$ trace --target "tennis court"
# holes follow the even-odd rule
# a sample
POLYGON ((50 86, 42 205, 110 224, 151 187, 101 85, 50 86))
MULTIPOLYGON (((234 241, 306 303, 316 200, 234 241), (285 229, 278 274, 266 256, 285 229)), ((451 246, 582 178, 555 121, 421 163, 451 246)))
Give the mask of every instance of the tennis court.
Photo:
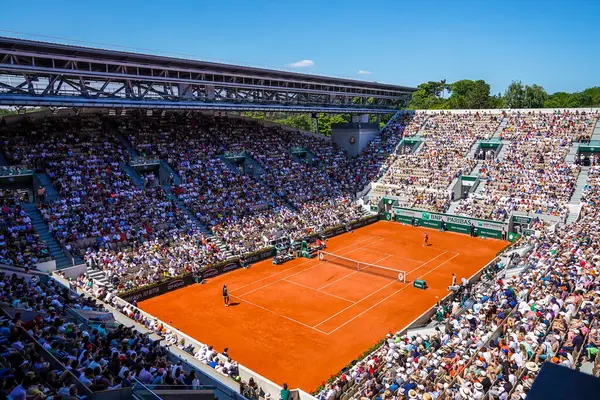
POLYGON ((403 329, 446 295, 452 272, 460 279, 471 276, 487 264, 507 243, 499 240, 472 238, 465 235, 407 226, 392 222, 382 221, 329 240, 323 259, 297 259, 282 265, 274 265, 268 259, 245 270, 238 270, 211 279, 205 285, 194 285, 141 302, 139 307, 190 335, 220 350, 227 347, 232 358, 275 382, 310 391, 373 345, 389 332, 403 329), (233 306, 224 307, 221 292, 222 284, 228 284, 233 306), (425 279, 429 287, 426 291, 412 288, 414 279, 425 279), (422 236, 426 229, 429 235, 429 247, 422 246, 422 236))

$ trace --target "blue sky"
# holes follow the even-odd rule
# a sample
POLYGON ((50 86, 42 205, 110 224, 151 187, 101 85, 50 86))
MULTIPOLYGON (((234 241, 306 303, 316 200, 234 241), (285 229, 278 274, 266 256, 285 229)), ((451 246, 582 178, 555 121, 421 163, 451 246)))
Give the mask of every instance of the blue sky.
POLYGON ((296 69, 303 72, 347 77, 413 86, 428 80, 484 79, 491 84, 493 93, 502 92, 511 81, 517 79, 527 84, 538 83, 551 93, 558 91, 579 91, 592 86, 600 86, 600 0, 480 1, 329 0, 277 1, 242 0, 102 1, 46 1, 30 0, 26 2, 6 1, 0 14, 0 35, 33 38, 16 32, 41 35, 34 39, 104 47, 125 46, 140 52, 168 52, 176 56, 215 60, 281 69, 301 60, 311 60, 313 65, 296 69))

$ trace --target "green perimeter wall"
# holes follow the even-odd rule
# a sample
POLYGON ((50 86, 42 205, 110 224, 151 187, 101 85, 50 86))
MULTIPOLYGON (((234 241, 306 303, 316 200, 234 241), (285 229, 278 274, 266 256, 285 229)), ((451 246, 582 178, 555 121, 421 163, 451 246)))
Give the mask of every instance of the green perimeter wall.
MULTIPOLYGON (((508 239, 512 241, 516 239, 516 235, 512 234, 508 234, 508 227, 504 224, 499 222, 445 214, 436 213, 397 207, 392 207, 396 214, 395 221, 412 225, 413 216, 417 221, 419 226, 441 229, 442 218, 445 218, 447 231, 470 234, 470 225, 472 222, 476 229, 477 236, 501 239, 503 226, 508 235, 508 239)), ((392 213, 383 213, 384 219, 390 221, 392 218, 392 213)))

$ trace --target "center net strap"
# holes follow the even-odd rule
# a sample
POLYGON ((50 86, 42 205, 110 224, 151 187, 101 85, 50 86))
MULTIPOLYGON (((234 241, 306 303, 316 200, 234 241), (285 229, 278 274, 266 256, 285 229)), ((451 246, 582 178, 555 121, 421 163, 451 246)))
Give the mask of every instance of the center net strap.
POLYGON ((406 272, 404 271, 368 263, 341 256, 335 254, 322 251, 319 251, 318 256, 320 261, 331 263, 340 266, 357 271, 385 277, 392 279, 397 279, 406 284, 406 272))

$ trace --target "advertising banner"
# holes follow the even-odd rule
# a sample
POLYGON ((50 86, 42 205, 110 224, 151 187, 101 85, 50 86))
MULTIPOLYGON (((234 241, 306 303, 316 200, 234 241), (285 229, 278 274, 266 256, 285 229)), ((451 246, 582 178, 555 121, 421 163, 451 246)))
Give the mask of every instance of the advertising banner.
POLYGON ((395 221, 413 225, 413 221, 417 225, 441 230, 443 222, 447 231, 471 234, 471 225, 474 225, 476 236, 488 237, 502 239, 502 230, 507 227, 500 222, 478 219, 447 214, 443 214, 404 208, 394 207, 392 213, 385 213, 385 220, 392 220, 392 216, 395 216, 395 221))

